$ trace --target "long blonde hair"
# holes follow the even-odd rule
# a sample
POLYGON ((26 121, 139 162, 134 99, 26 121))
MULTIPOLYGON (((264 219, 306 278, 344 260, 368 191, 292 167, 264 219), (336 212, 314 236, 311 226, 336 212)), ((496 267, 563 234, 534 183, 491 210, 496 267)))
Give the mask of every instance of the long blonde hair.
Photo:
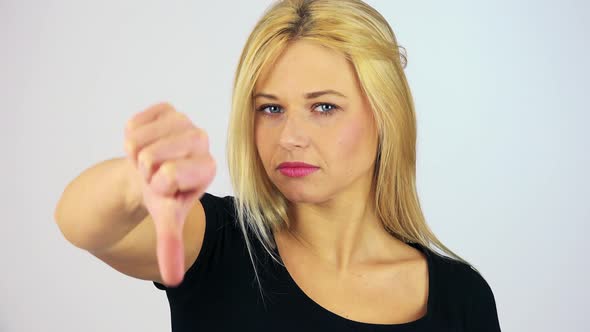
POLYGON ((273 63, 288 44, 297 40, 308 40, 340 52, 353 64, 363 92, 368 98, 377 124, 379 138, 373 180, 373 191, 377 214, 386 230, 393 236, 405 242, 417 243, 432 249, 437 248, 450 257, 465 263, 463 259, 444 245, 428 227, 421 209, 416 189, 416 122, 413 99, 404 72, 406 61, 405 50, 399 45, 391 28, 385 19, 374 9, 360 0, 284 0, 273 3, 259 20, 249 37, 242 52, 235 76, 227 146, 229 172, 234 190, 236 217, 246 239, 247 246, 257 279, 255 260, 248 234, 253 234, 271 256, 278 261, 273 250, 277 248, 271 231, 289 223, 286 199, 266 175, 256 149, 254 137, 254 107, 252 95, 257 80, 263 70, 273 63))

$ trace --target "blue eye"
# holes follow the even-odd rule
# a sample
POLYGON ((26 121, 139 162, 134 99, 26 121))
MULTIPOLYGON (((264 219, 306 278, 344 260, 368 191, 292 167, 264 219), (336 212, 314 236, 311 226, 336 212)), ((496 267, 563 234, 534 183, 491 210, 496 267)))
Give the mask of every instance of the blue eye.
POLYGON ((335 109, 339 108, 335 105, 327 103, 322 103, 314 105, 314 109, 318 107, 319 106, 321 106, 321 109, 320 114, 326 116, 331 115, 335 109), (326 106, 328 107, 323 107, 326 106))
MULTIPOLYGON (((325 103, 319 103, 312 106, 315 111, 319 106, 319 111, 316 112, 323 116, 328 116, 333 114, 334 110, 338 109, 339 107, 333 104, 325 103)), ((266 104, 259 107, 256 111, 262 112, 266 116, 274 116, 272 115, 283 113, 283 111, 281 107, 277 105, 271 104, 266 104)))
POLYGON ((257 109, 260 111, 264 113, 271 114, 275 114, 280 112, 276 112, 280 107, 276 105, 263 105, 257 109), (264 110, 270 109, 270 111, 268 112, 264 110))

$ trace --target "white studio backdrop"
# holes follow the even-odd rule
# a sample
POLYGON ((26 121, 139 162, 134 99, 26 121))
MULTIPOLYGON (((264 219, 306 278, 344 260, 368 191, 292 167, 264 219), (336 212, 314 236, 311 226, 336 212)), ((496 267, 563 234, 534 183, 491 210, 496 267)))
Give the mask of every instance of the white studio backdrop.
MULTIPOLYGON (((586 1, 557 0, 549 1, 373 1, 367 1, 386 17, 408 55, 406 73, 414 95, 418 120, 418 188, 426 219, 443 242, 475 265, 494 289, 502 331, 585 331, 590 323, 588 307, 590 271, 587 260, 590 213, 590 145, 588 101, 590 6, 586 1)), ((65 241, 53 220, 53 210, 65 186, 84 169, 103 160, 123 155, 124 124, 132 115, 159 101, 169 101, 210 134, 211 150, 218 163, 218 174, 208 191, 214 194, 232 194, 226 163, 225 146, 233 76, 242 47, 256 21, 271 1, 62 1, 0 0, 0 23, 1 197, 3 224, 0 234, 0 331, 170 331, 170 318, 166 295, 148 282, 125 276, 65 241)))

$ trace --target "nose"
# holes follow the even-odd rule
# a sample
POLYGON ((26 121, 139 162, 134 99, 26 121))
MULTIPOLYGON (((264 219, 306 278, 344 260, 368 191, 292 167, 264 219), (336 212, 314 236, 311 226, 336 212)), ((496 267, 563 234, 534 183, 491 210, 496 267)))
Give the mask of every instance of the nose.
POLYGON ((283 126, 281 130, 279 142, 282 147, 288 150, 292 150, 298 148, 305 148, 309 143, 309 137, 305 133, 305 120, 302 115, 293 114, 296 112, 291 112, 291 114, 287 114, 284 121, 283 126))

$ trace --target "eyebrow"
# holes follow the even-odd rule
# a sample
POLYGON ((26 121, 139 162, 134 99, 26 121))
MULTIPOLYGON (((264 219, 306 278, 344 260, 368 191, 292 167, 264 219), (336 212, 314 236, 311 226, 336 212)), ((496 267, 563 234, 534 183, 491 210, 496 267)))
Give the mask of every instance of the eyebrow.
MULTIPOLYGON (((343 97, 343 98, 347 98, 345 95, 337 91, 333 90, 321 90, 323 91, 318 91, 306 93, 305 92, 304 97, 307 99, 311 99, 319 97, 323 95, 331 94, 343 97)), ((278 97, 275 96, 271 94, 263 93, 257 93, 254 97, 254 99, 261 97, 262 97, 273 100, 278 100, 278 97)))

